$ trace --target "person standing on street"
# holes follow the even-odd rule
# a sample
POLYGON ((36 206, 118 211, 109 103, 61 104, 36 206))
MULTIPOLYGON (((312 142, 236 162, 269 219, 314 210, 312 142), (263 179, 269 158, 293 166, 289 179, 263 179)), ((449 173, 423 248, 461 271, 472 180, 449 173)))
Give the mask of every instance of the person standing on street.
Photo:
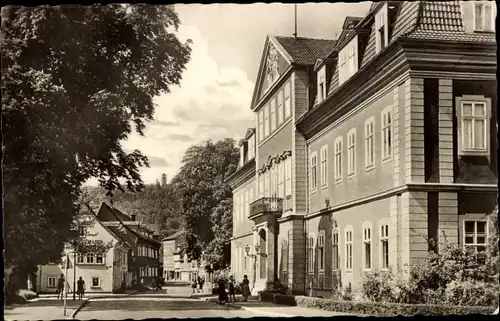
POLYGON ((85 287, 85 283, 81 276, 80 278, 79 276, 79 280, 77 282, 77 293, 80 301, 81 300, 82 300, 84 295, 85 287))
POLYGON ((205 282, 205 278, 203 277, 201 277, 200 280, 200 288, 202 294, 203 292, 203 286, 205 282))
POLYGON ((226 292, 225 283, 226 283, 224 279, 222 278, 221 277, 218 281, 218 294, 219 304, 226 304, 228 300, 228 296, 226 292))
POLYGON ((197 283, 196 279, 197 278, 193 277, 192 282, 192 293, 194 294, 196 293, 197 283))
POLYGON ((247 275, 244 275, 242 285, 242 291, 243 301, 247 301, 250 294, 249 281, 247 275))
POLYGON ((61 274, 59 279, 58 280, 57 287, 56 289, 58 297, 57 298, 62 300, 64 297, 64 289, 65 281, 64 274, 61 274))
POLYGON ((233 276, 230 276, 229 281, 229 301, 233 300, 234 303, 236 300, 235 295, 235 291, 234 280, 233 276))

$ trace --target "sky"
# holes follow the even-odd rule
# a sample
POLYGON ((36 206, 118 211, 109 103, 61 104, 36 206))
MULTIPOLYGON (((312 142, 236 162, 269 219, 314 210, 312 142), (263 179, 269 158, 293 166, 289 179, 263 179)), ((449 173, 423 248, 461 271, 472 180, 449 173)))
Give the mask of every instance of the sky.
MULTIPOLYGON (((144 137, 134 133, 122 144, 125 150, 138 149, 149 158, 150 168, 140 168, 141 177, 146 184, 154 183, 160 179, 162 173, 166 173, 169 182, 180 169, 182 158, 188 147, 211 139, 215 141, 228 137, 238 140, 242 138, 249 127, 255 127, 254 116, 250 109, 250 105, 266 35, 292 36, 294 32, 294 4, 268 4, 258 3, 256 4, 179 4, 174 6, 181 21, 177 36, 182 40, 190 39, 193 41, 191 58, 183 74, 180 86, 173 87, 170 93, 154 98, 157 105, 154 121, 147 124, 144 137)), ((299 37, 334 39, 340 35, 342 25, 346 16, 363 16, 368 12, 371 2, 354 3, 309 3, 297 5, 297 29, 299 37)), ((87 185, 96 185, 96 180, 90 180, 87 185)))

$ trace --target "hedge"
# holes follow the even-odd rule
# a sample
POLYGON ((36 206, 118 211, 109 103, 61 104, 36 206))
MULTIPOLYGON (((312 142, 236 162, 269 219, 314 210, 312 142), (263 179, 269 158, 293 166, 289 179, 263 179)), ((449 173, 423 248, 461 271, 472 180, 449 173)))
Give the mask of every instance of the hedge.
POLYGON ((331 311, 352 313, 357 314, 377 316, 411 316, 416 315, 429 316, 433 316, 477 314, 491 314, 495 311, 497 307, 472 306, 429 305, 431 304, 410 304, 388 303, 364 302, 342 301, 338 301, 300 296, 294 297, 297 306, 315 308, 331 311))

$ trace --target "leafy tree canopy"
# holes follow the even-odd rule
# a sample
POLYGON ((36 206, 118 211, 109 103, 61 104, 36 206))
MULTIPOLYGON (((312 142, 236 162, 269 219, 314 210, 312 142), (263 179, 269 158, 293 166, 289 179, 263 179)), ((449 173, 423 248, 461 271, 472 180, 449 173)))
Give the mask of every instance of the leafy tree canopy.
POLYGON ((178 40, 175 33, 180 22, 172 6, 157 6, 112 4, 105 6, 78 6, 74 5, 2 8, 2 111, 3 153, 5 260, 6 265, 43 264, 60 257, 65 242, 72 236, 71 227, 76 211, 82 183, 94 176, 110 194, 117 189, 137 189, 143 186, 138 167, 148 165, 147 159, 138 150, 128 153, 123 150, 121 143, 134 129, 142 135, 146 123, 153 119, 154 108, 153 97, 170 90, 171 86, 178 85, 190 55, 189 41, 184 43, 178 40))
POLYGON ((179 173, 173 178, 172 182, 178 190, 182 198, 182 210, 185 221, 186 239, 186 250, 191 259, 199 259, 203 251, 211 261, 221 260, 223 245, 228 242, 232 232, 232 191, 225 181, 227 177, 235 171, 238 163, 239 152, 233 139, 227 138, 214 143, 210 140, 202 144, 191 146, 185 153, 179 173))

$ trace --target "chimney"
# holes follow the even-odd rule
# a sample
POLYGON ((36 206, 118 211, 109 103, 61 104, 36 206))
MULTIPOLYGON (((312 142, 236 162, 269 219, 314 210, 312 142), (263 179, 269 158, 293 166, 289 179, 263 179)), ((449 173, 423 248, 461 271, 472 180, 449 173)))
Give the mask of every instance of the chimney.
POLYGON ((132 221, 136 221, 136 216, 137 215, 133 214, 131 216, 132 221))
POLYGON ((164 173, 163 172, 161 179, 161 185, 164 189, 166 187, 167 183, 167 175, 164 173))

